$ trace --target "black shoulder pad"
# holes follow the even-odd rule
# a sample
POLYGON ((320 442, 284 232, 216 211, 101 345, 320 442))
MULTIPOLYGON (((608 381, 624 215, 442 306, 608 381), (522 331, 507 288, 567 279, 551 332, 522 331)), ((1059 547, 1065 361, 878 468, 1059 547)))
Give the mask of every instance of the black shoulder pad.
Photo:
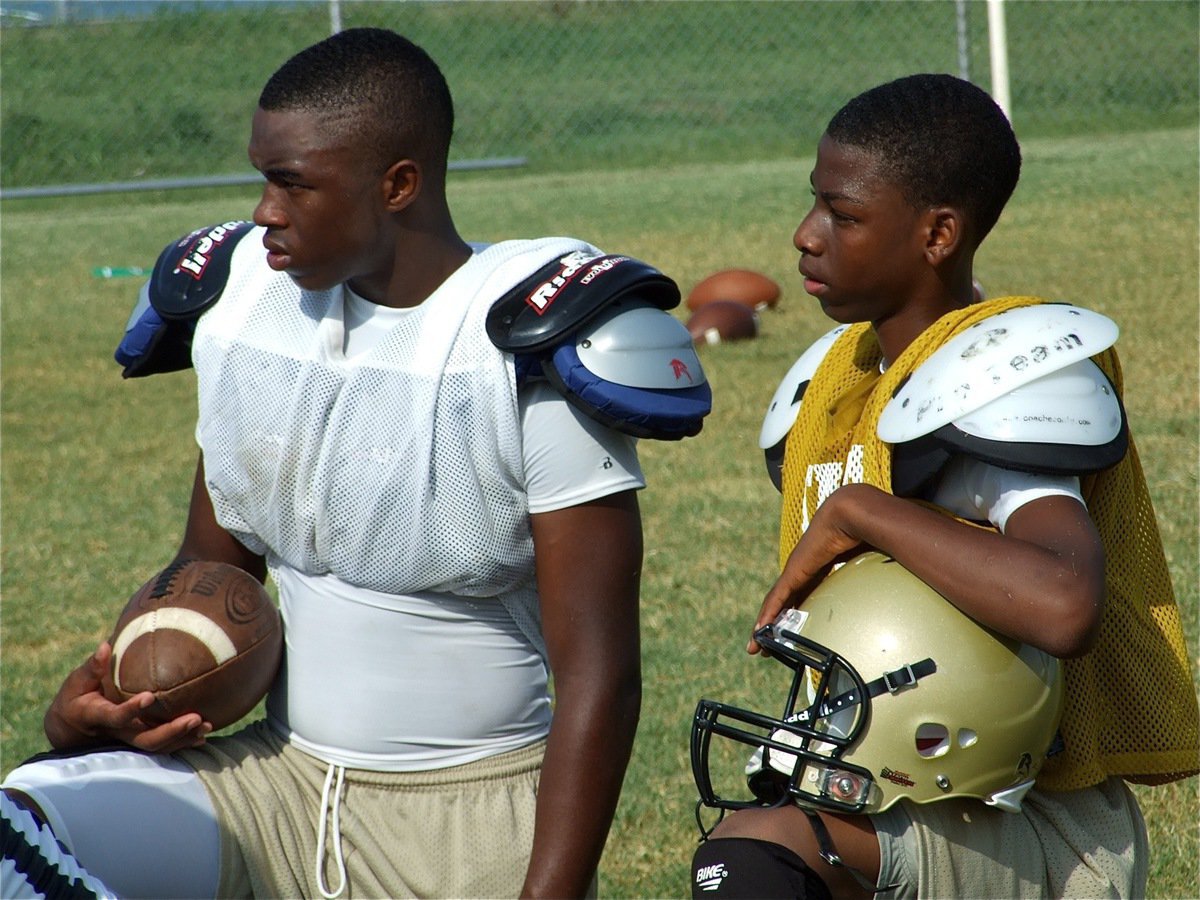
POLYGON ((1119 431, 1108 441, 1095 445, 991 440, 967 433, 949 423, 929 434, 894 446, 892 464, 893 493, 899 496, 928 499, 944 466, 954 455, 965 455, 1000 468, 1052 476, 1085 476, 1107 469, 1121 461, 1128 450, 1129 432, 1124 406, 1120 405, 1121 421, 1119 431))
POLYGON ((493 304, 486 319, 486 329, 489 337, 498 348, 507 352, 537 352, 550 348, 563 337, 579 329, 612 303, 631 294, 663 310, 676 307, 682 298, 677 283, 651 266, 631 257, 616 255, 594 255, 577 251, 553 261, 540 269, 493 304))
POLYGON ((195 319, 218 300, 228 279, 233 249, 239 240, 254 227, 253 222, 235 220, 194 230, 165 248, 156 261, 150 281, 150 303, 165 320, 195 319))
POLYGON ((1039 474, 1056 475, 1089 475, 1111 467, 1123 459, 1128 449, 1129 433, 1125 411, 1122 404, 1120 429, 1112 439, 1097 445, 1080 445, 1065 443, 1041 443, 991 440, 966 433, 950 423, 936 430, 933 435, 943 446, 956 453, 961 453, 998 467, 1039 474))

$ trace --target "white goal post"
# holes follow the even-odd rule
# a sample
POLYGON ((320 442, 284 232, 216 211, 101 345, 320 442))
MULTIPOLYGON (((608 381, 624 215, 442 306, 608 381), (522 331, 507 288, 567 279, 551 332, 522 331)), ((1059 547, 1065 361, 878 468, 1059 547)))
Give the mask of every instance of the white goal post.
POLYGON ((993 98, 1011 122, 1012 117, 1005 22, 1004 0, 987 0, 989 45, 991 76, 991 91, 993 98))

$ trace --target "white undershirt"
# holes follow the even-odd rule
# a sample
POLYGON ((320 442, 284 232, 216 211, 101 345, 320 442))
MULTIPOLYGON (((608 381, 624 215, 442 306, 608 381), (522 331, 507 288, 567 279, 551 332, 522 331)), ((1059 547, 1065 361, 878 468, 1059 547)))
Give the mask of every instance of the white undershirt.
POLYGON ((413 312, 413 308, 399 308, 383 306, 369 301, 343 286, 343 316, 344 330, 343 351, 347 360, 352 361, 364 355, 374 348, 400 320, 413 312))
MULTIPOLYGON (((295 745, 327 761, 355 768, 400 771, 457 765, 530 744, 548 734, 551 711, 545 662, 499 601, 438 594, 393 595, 353 586, 330 574, 313 577, 287 567, 274 571, 286 627, 288 664, 268 699, 268 718, 295 745)), ((622 491, 645 487, 634 439, 595 422, 576 409, 544 381, 526 383, 519 392, 526 484, 531 514, 549 512, 622 491)), ((346 359, 351 362, 368 352, 408 310, 379 306, 347 292, 344 312, 346 359)))
POLYGON ((932 499, 933 503, 964 519, 989 522, 1004 532, 1009 518, 1017 509, 1033 501, 1050 496, 1069 496, 1083 503, 1078 477, 1036 474, 1005 469, 965 456, 957 456, 948 463, 932 499))

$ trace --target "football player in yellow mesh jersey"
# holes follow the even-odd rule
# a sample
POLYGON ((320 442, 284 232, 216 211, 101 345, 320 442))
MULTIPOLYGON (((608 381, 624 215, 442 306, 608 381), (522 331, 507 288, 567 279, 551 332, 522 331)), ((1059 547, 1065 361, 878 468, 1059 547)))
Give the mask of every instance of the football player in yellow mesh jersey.
POLYGON ((1144 897, 1148 849, 1144 822, 1127 782, 1158 784, 1195 774, 1198 754, 1196 696, 1159 535, 1119 398, 1121 381, 1112 323, 1094 312, 1031 296, 982 300, 973 293, 973 257, 1019 180, 1020 149, 1005 115, 984 91, 949 75, 915 75, 878 86, 853 99, 834 116, 819 143, 811 183, 814 204, 793 235, 805 288, 839 327, 818 341, 777 392, 788 422, 765 422, 763 446, 778 464, 783 498, 779 577, 761 605, 755 632, 804 599, 835 565, 871 547, 891 557, 979 623, 1061 659, 1065 687, 1060 739, 1015 813, 970 798, 896 803, 877 815, 805 810, 795 803, 737 810, 723 819, 694 855, 693 894, 711 897, 1144 897), (1118 411, 1111 428, 1081 416, 1063 432, 1039 432, 1072 416, 1056 352, 1089 369, 1083 380, 1118 411), (1003 382, 973 428, 952 420, 982 403, 960 387, 1003 382), (1006 339, 1007 365, 980 374, 1006 339), (1080 327, 1053 331, 1064 316, 1076 316, 1080 327), (1049 373, 1040 380, 1020 371, 1039 365, 1049 373), (959 335, 949 359, 935 352, 959 335), (1052 325, 1049 340, 1037 328, 1040 316, 1052 325), (772 427, 782 434, 778 446, 765 439, 772 427))

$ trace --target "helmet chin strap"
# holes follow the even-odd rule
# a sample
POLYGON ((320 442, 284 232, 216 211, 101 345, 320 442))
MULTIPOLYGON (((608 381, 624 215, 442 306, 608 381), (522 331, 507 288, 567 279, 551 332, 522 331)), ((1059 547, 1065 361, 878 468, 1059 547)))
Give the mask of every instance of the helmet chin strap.
POLYGON ((721 822, 725 815, 725 809, 719 809, 716 820, 711 827, 706 827, 702 815, 702 810, 706 807, 703 798, 697 802, 695 809, 695 818, 701 835, 700 840, 701 843, 707 841, 714 830, 721 822))
POLYGON ((845 868, 863 889, 875 894, 894 889, 900 884, 893 884, 877 887, 858 869, 845 863, 837 852, 827 828, 818 814, 814 811, 800 806, 801 811, 807 816, 813 828, 818 843, 820 855, 827 864, 834 867, 845 868))
MULTIPOLYGON (((706 827, 701 813, 706 806, 706 802, 702 799, 696 802, 695 811, 695 817, 701 836, 700 843, 706 842, 724 819, 727 809, 723 807, 718 809, 717 817, 711 827, 706 827)), ((776 809, 792 802, 789 795, 785 792, 781 792, 778 798, 774 802, 761 804, 756 808, 776 809)))

